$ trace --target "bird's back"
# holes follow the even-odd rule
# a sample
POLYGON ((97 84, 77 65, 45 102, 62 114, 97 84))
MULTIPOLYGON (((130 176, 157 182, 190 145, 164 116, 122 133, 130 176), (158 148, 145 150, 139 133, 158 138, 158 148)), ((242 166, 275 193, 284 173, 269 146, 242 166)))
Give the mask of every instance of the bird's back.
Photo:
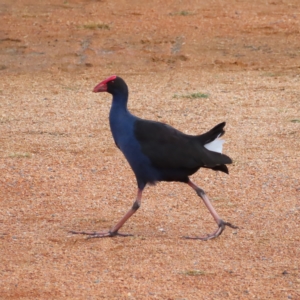
POLYGON ((232 162, 230 158, 223 154, 208 150, 204 145, 213 141, 214 139, 223 134, 223 128, 225 124, 221 123, 204 135, 194 136, 185 134, 168 125, 162 123, 151 121, 141 120, 137 120, 134 127, 135 135, 141 146, 143 152, 151 161, 154 166, 160 169, 185 169, 190 171, 199 169, 201 167, 214 167, 221 164, 228 164, 232 162))

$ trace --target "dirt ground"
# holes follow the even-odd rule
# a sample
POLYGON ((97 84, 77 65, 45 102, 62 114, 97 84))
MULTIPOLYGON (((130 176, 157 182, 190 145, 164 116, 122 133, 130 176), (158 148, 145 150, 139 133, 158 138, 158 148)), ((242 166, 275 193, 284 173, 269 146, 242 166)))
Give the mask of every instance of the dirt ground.
POLYGON ((30 0, 1 0, 0 7, 0 223, 0 299, 293 299, 300 300, 300 165, 300 4, 298 0, 121 1, 95 0, 46 1, 30 0), (145 190, 140 210, 126 223, 122 231, 135 235, 125 238, 87 239, 83 236, 70 234, 69 230, 105 230, 114 225, 133 203, 137 190, 134 176, 122 153, 115 147, 108 124, 111 95, 90 92, 98 82, 113 74, 123 77, 129 85, 130 92, 129 109, 140 117, 165 122, 189 134, 200 134, 222 121, 227 121, 224 152, 233 158, 229 176, 202 169, 192 176, 193 180, 206 191, 217 211, 223 219, 238 226, 238 230, 227 228, 219 238, 207 242, 181 239, 186 235, 203 235, 216 229, 216 225, 199 197, 186 185, 178 183, 160 183, 145 190), (193 93, 204 93, 208 98, 183 97, 193 93))

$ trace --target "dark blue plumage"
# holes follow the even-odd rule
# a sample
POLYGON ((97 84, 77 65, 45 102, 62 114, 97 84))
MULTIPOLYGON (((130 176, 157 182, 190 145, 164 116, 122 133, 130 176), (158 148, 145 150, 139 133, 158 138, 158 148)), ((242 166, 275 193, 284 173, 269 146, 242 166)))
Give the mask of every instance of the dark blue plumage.
POLYGON ((107 92, 112 94, 113 98, 109 118, 112 135, 117 146, 122 152, 126 158, 135 174, 138 186, 138 192, 136 200, 131 208, 125 215, 110 231, 97 233, 83 232, 72 232, 74 233, 87 234, 93 237, 103 237, 121 235, 118 231, 123 225, 136 211, 140 207, 143 188, 148 184, 153 184, 158 181, 177 181, 186 183, 193 188, 202 199, 214 218, 218 225, 218 229, 213 233, 204 237, 196 237, 192 239, 208 240, 216 237, 220 235, 226 226, 237 228, 231 224, 223 221, 216 212, 211 204, 204 191, 195 185, 188 177, 194 173, 202 167, 211 169, 217 171, 228 173, 228 169, 226 165, 232 163, 232 160, 227 156, 221 153, 223 140, 217 139, 225 133, 224 128, 225 122, 219 124, 206 133, 198 136, 187 135, 168 125, 159 122, 144 120, 133 115, 127 110, 128 92, 128 88, 124 80, 114 75, 99 83, 94 89, 93 92, 107 92))
POLYGON ((138 183, 139 188, 142 189, 145 187, 146 183, 153 183, 161 178, 158 170, 151 165, 151 161, 146 155, 142 153, 141 146, 138 141, 134 135, 134 127, 136 122, 138 118, 130 113, 127 109, 128 90, 126 94, 125 90, 123 94, 119 94, 113 95, 113 99, 109 117, 110 125, 113 137, 115 142, 117 146, 123 153, 130 165, 136 176, 138 183))

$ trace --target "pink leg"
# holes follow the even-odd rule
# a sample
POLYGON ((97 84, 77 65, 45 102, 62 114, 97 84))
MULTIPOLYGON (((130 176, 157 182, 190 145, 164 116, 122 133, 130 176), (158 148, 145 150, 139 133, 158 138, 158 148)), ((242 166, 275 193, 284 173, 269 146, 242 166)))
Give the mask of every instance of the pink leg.
POLYGON ((184 238, 190 239, 194 239, 207 240, 212 239, 217 237, 222 233, 225 228, 225 226, 228 226, 232 228, 237 229, 238 227, 231 224, 227 222, 224 222, 219 216, 212 205, 204 191, 196 185, 190 180, 189 179, 188 185, 192 187, 195 190, 199 197, 201 197, 204 202, 204 203, 212 215, 218 225, 218 229, 215 232, 204 237, 186 237, 184 238))
POLYGON ((132 207, 122 218, 111 230, 104 232, 96 232, 76 231, 70 231, 70 233, 75 234, 80 234, 89 235, 89 238, 95 238, 112 237, 117 235, 120 236, 132 236, 132 234, 126 234, 118 233, 118 231, 131 216, 137 211, 141 204, 142 192, 141 188, 140 190, 139 188, 136 200, 133 205, 132 207))

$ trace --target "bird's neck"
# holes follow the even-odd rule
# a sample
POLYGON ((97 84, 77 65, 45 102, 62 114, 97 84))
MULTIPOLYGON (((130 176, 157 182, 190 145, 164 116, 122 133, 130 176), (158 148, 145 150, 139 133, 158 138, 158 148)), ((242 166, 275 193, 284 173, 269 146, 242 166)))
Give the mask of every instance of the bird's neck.
POLYGON ((128 94, 114 94, 113 97, 112 104, 109 117, 112 131, 114 132, 121 129, 120 127, 123 122, 127 119, 130 114, 127 108, 127 104, 128 94))
POLYGON ((119 148, 121 143, 120 140, 122 137, 127 136, 128 132, 131 132, 132 123, 134 118, 130 113, 127 108, 127 97, 124 97, 124 95, 118 97, 114 95, 113 98, 112 104, 109 116, 110 125, 112 133, 113 136, 116 144, 117 144, 119 148))
POLYGON ((111 109, 113 110, 120 111, 127 111, 128 93, 122 93, 118 94, 118 93, 113 95, 112 105, 111 109))

